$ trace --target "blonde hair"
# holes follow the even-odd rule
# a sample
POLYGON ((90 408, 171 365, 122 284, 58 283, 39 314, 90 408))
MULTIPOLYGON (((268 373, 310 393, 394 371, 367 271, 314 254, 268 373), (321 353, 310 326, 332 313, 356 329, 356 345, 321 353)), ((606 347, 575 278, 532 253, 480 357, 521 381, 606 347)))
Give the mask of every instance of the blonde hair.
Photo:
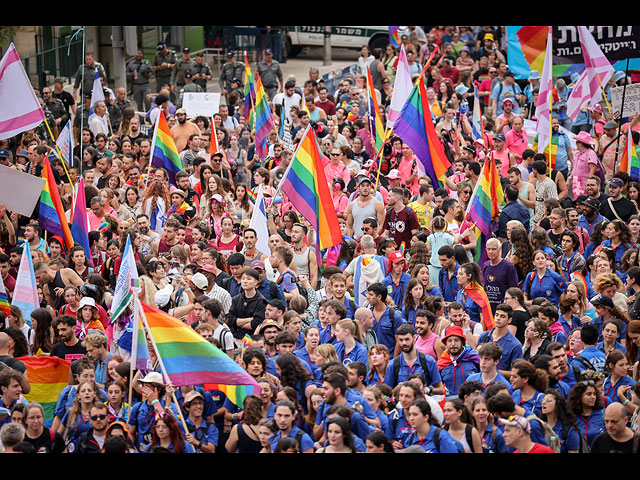
POLYGON ((338 362, 338 357, 335 349, 332 344, 320 344, 315 350, 315 354, 323 357, 326 363, 333 362, 338 362))
POLYGON ((355 322, 353 319, 346 318, 337 322, 336 327, 346 330, 355 338, 358 339, 362 338, 359 322, 355 322))

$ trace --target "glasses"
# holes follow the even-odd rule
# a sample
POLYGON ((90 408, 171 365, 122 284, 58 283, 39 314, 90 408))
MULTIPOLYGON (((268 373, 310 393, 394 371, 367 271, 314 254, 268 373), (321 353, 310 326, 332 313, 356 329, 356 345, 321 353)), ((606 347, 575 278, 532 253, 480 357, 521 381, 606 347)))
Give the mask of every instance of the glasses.
POLYGON ((592 386, 595 387, 595 382, 592 380, 584 380, 579 382, 580 384, 588 386, 592 386))
POLYGON ((109 416, 106 414, 100 414, 98 415, 89 416, 91 417, 89 418, 93 421, 99 420, 103 420, 107 418, 109 416))
POLYGON ((337 157, 341 155, 340 153, 331 153, 330 155, 334 157, 337 157))
POLYGON ((494 75, 498 73, 495 71, 490 71, 488 72, 490 75, 494 75))
POLYGON ((194 406, 202 406, 204 405, 204 401, 194 401, 189 405, 194 406))

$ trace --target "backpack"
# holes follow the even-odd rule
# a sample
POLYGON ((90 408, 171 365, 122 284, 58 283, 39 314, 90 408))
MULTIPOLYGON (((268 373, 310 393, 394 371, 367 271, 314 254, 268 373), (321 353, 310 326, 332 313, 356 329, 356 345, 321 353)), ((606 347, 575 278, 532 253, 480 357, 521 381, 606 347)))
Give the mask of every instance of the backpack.
POLYGON ((231 348, 226 348, 226 346, 224 343, 225 336, 227 332, 231 333, 230 329, 226 327, 224 327, 221 332, 219 340, 221 345, 221 350, 225 351, 230 349, 234 349, 236 345, 232 342, 231 348))
MULTIPOLYGON (((473 446, 473 435, 472 437, 473 426, 469 424, 465 424, 465 438, 467 443, 471 449, 472 453, 476 453, 473 446)), ((493 439, 495 445, 495 434, 492 430, 493 439)), ((445 430, 449 431, 449 425, 445 425, 445 430)))
MULTIPOLYGON (((418 360, 424 372, 426 379, 426 384, 428 387, 431 383, 431 379, 429 373, 425 356, 423 352, 418 352, 418 360)), ((401 355, 399 355, 394 358, 393 363, 394 375, 397 383, 398 381, 398 377, 400 369, 400 361, 401 355)))
MULTIPOLYGON (((580 437, 580 444, 579 448, 578 453, 590 453, 590 449, 589 446, 588 441, 583 433, 578 429, 577 430, 580 437)), ((561 440, 563 445, 565 443, 568 437, 568 433, 570 429, 570 425, 563 425, 562 436, 561 440)))
POLYGON ((549 447, 556 453, 560 453, 561 442, 557 435, 549 425, 535 414, 532 414, 524 418, 529 421, 534 420, 538 421, 541 426, 546 440, 549 447))
MULTIPOLYGON (((303 286, 298 283, 296 283, 300 295, 304 297, 307 303, 307 306, 309 306, 309 301, 308 292, 307 288, 303 286)), ((278 286, 283 282, 284 278, 284 276, 288 274, 292 277, 296 278, 292 271, 288 270, 282 274, 276 283, 278 286)))
MULTIPOLYGON (((432 437, 437 453, 440 453, 440 435, 443 429, 439 427, 434 427, 433 437, 432 437)), ((456 445, 458 452, 456 453, 465 453, 464 449, 461 443, 455 439, 453 439, 456 445)), ((416 433, 414 432, 409 437, 411 443, 415 437, 416 433)))

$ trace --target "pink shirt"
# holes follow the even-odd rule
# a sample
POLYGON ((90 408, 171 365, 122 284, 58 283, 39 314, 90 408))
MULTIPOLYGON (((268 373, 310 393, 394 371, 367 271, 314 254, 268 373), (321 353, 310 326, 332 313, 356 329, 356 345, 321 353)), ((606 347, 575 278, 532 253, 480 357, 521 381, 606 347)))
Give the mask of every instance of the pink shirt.
POLYGON ((330 161, 323 165, 326 177, 328 182, 331 182, 334 178, 339 177, 343 179, 346 185, 350 182, 351 177, 349 169, 347 169, 341 161, 338 165, 335 165, 330 161))
POLYGON ((406 185, 411 191, 412 195, 415 195, 419 193, 418 171, 417 164, 418 160, 414 155, 412 158, 407 160, 404 156, 398 165, 398 169, 402 176, 403 180, 405 184, 404 179, 409 178, 412 174, 416 174, 416 177, 411 184, 406 185), (413 166, 415 161, 415 167, 413 166))
POLYGON ((426 355, 430 355, 432 357, 437 361, 438 357, 435 351, 434 347, 436 339, 437 340, 441 338, 433 332, 432 334, 425 339, 418 335, 415 335, 414 340, 414 344, 416 349, 426 355))
POLYGON ((505 134, 506 141, 505 142, 505 148, 511 153, 521 158, 523 153, 528 147, 528 140, 526 131, 522 128, 519 134, 513 130, 511 130, 505 134))

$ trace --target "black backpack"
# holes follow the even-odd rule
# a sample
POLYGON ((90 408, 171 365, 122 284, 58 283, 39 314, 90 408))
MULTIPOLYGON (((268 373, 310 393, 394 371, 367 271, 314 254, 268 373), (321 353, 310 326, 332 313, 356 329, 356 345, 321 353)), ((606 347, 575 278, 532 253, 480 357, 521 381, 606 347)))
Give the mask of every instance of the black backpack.
MULTIPOLYGON (((307 288, 298 283, 296 283, 300 295, 304 297, 307 303, 307 306, 309 306, 309 300, 307 288)), ((288 270, 282 274, 276 283, 278 286, 283 282, 284 278, 284 276, 288 274, 290 276, 295 278, 295 275, 289 270, 288 270)))
MULTIPOLYGON (((426 385, 429 386, 432 380, 429 374, 425 354, 421 352, 417 352, 418 354, 418 360, 424 372, 426 380, 426 385)), ((397 383, 398 381, 398 377, 400 369, 400 362, 401 354, 394 358, 393 363, 394 375, 397 383)))

